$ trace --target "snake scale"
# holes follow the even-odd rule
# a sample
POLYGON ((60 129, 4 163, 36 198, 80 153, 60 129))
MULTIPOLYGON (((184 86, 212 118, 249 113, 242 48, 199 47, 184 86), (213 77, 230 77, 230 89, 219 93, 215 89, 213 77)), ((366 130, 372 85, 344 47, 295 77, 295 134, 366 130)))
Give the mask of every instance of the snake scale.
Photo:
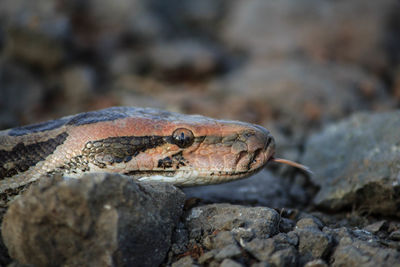
POLYGON ((0 193, 16 194, 21 189, 45 175, 59 174, 77 178, 86 172, 118 172, 142 181, 158 181, 169 182, 179 186, 188 186, 220 183, 247 177, 261 169, 267 162, 273 160, 305 169, 305 167, 293 162, 274 158, 275 144, 273 137, 265 128, 253 124, 236 121, 218 120, 198 115, 187 115, 150 108, 120 107, 113 107, 101 110, 83 113, 37 124, 0 131, 0 193))

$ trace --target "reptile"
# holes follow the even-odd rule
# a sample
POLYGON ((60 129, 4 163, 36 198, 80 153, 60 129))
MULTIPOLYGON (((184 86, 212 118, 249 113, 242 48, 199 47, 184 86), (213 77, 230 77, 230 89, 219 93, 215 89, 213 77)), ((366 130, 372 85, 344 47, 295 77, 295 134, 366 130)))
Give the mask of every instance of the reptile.
POLYGON ((267 162, 274 161, 289 164, 307 171, 307 167, 291 161, 275 158, 275 142, 269 131, 258 125, 236 121, 218 120, 198 115, 187 115, 150 108, 122 107, 114 107, 80 114, 41 123, 0 131, 0 194, 13 194, 44 176, 59 174, 69 177, 79 178, 82 174, 90 172, 118 172, 132 177, 140 181, 159 181, 172 183, 178 186, 189 186, 221 183, 247 177, 263 168, 267 162))

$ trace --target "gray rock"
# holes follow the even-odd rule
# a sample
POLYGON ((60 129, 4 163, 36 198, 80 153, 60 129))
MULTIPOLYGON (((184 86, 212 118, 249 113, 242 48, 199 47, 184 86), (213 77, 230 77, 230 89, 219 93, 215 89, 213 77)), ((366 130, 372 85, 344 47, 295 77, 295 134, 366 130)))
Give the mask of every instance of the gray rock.
POLYGON ((223 260, 220 266, 221 267, 242 267, 243 265, 231 259, 226 259, 224 260, 223 260))
POLYGON ((354 115, 350 118, 326 128, 324 131, 311 137, 307 143, 303 162, 313 170, 315 174, 311 180, 321 188, 314 200, 318 206, 332 210, 336 210, 348 207, 354 207, 371 213, 395 216, 400 216, 400 212, 398 208, 400 204, 399 192, 400 186, 400 168, 399 164, 400 153, 399 138, 396 131, 400 126, 400 111, 372 114, 365 113, 354 115))
POLYGON ((69 179, 59 182, 55 182, 51 178, 49 183, 44 183, 38 186, 34 186, 25 194, 12 203, 4 218, 2 226, 2 235, 11 257, 22 263, 40 266, 69 265, 73 266, 84 265, 102 266, 106 265, 123 266, 157 266, 163 261, 170 246, 172 231, 181 213, 184 200, 184 195, 181 191, 170 185, 137 183, 128 177, 115 174, 91 174, 78 179, 69 179))
POLYGON ((41 67, 46 69, 50 69, 59 65, 65 57, 65 52, 63 47, 63 43, 66 39, 70 28, 70 24, 68 19, 65 15, 58 12, 59 7, 57 2, 49 2, 45 0, 39 0, 34 5, 23 0, 5 0, 0 2, 0 16, 4 25, 6 30, 5 47, 4 51, 8 57, 15 58, 25 63, 41 67))
POLYGON ((302 256, 304 260, 308 261, 314 259, 323 258, 327 256, 333 246, 333 242, 332 237, 328 234, 321 231, 317 228, 299 228, 294 230, 299 238, 299 247, 298 245, 299 252, 302 256))
POLYGON ((242 227, 250 230, 258 236, 263 237, 267 237, 275 235, 278 231, 279 215, 275 210, 264 207, 245 207, 236 205, 222 204, 213 204, 193 208, 186 216, 186 224, 190 232, 196 229, 202 229, 204 233, 210 233, 216 230, 225 230, 230 231, 236 228, 242 227))
POLYGON ((197 41, 188 39, 190 40, 181 40, 173 42, 159 43, 150 48, 149 53, 150 62, 153 66, 154 75, 167 79, 192 78, 201 78, 214 73, 217 69, 220 62, 218 51, 209 45, 197 41))
POLYGON ((212 250, 207 252, 206 252, 198 258, 198 262, 201 264, 204 264, 208 262, 212 259, 213 259, 217 252, 217 250, 212 250))
POLYGON ((208 202, 224 202, 245 204, 246 203, 277 208, 282 207, 286 207, 291 205, 288 192, 290 188, 290 184, 287 180, 274 176, 270 171, 263 170, 258 173, 248 178, 224 184, 216 185, 202 186, 183 189, 188 198, 193 197, 202 199, 208 202))
POLYGON ((376 2, 366 2, 362 0, 357 0, 342 2, 335 1, 322 3, 316 0, 306 0, 296 1, 286 0, 277 2, 273 1, 256 0, 254 1, 235 1, 232 10, 226 18, 222 32, 223 38, 227 46, 247 51, 255 57, 264 58, 288 57, 301 53, 319 60, 324 59, 328 60, 333 58, 337 61, 355 62, 361 64, 366 64, 373 68, 378 68, 389 63, 385 58, 385 52, 383 47, 379 45, 385 41, 385 34, 389 34, 386 22, 391 11, 394 17, 399 14, 392 10, 396 9, 395 0, 388 0, 376 2), (361 14, 355 17, 351 14, 361 14))
POLYGON ((220 231, 213 239, 213 244, 212 248, 222 248, 229 245, 235 244, 236 242, 234 238, 232 233, 229 231, 220 231))
MULTIPOLYGON (((249 61, 245 67, 231 73, 221 80, 218 89, 224 91, 227 98, 242 98, 250 102, 252 109, 268 107, 270 113, 279 115, 279 124, 288 127, 297 135, 296 131, 309 132, 309 126, 343 118, 351 112, 367 109, 372 109, 380 103, 386 106, 393 106, 385 91, 382 83, 361 69, 354 66, 335 64, 319 64, 303 60, 295 60, 273 60, 265 61, 257 60, 249 61), (369 94, 373 95, 373 101, 369 102, 365 101, 366 96, 359 89, 367 86, 369 94)), ((232 113, 237 114, 245 112, 232 105, 227 107, 232 113)))
POLYGON ((260 261, 267 261, 271 258, 270 257, 272 254, 276 249, 274 242, 271 238, 267 239, 254 238, 253 240, 247 243, 245 243, 244 248, 246 250, 250 253, 256 258, 260 261))
POLYGON ((288 237, 288 235, 282 233, 272 238, 265 239, 255 238, 251 241, 247 243, 244 243, 244 249, 247 251, 260 261, 264 261, 269 263, 275 266, 284 266, 295 265, 297 262, 298 254, 295 248, 297 241, 288 237))
POLYGON ((316 260, 310 261, 305 264, 305 267, 328 267, 327 263, 323 260, 322 259, 318 259, 316 260))
POLYGON ((31 121, 37 120, 35 112, 41 104, 41 100, 45 97, 45 91, 42 84, 34 75, 34 74, 20 66, 10 61, 4 60, 0 60, 0 86, 1 90, 0 95, 0 128, 10 128, 31 121))
POLYGON ((368 267, 381 266, 399 266, 400 260, 400 252, 390 248, 378 247, 373 245, 368 242, 359 240, 349 237, 345 237, 340 239, 339 243, 334 252, 332 256, 333 262, 332 266, 364 266, 368 267))
POLYGON ((219 251, 215 256, 214 258, 217 260, 222 260, 226 258, 230 258, 235 257, 241 255, 241 251, 239 247, 235 244, 230 244, 220 250, 219 251))
POLYGON ((387 222, 384 220, 380 221, 379 221, 366 226, 365 228, 364 226, 364 229, 374 234, 378 233, 381 230, 387 225, 387 222))
POLYGON ((397 241, 400 241, 400 230, 396 230, 398 231, 394 231, 390 233, 389 238, 389 239, 397 241))
POLYGON ((323 231, 331 235, 332 235, 337 245, 334 249, 333 253, 330 259, 333 263, 333 266, 389 266, 399 266, 400 258, 400 252, 396 250, 383 245, 380 239, 373 235, 369 232, 364 230, 350 230, 344 227, 336 229, 332 229, 325 227, 323 231))
POLYGON ((311 228, 322 229, 323 227, 322 223, 314 217, 315 218, 310 218, 311 217, 307 218, 303 218, 298 221, 297 220, 296 227, 301 229, 306 228, 311 228))
POLYGON ((284 267, 285 266, 296 266, 297 264, 298 253, 294 247, 287 247, 287 248, 280 250, 277 251, 271 255, 270 259, 270 263, 274 266, 284 267))
POLYGON ((199 265, 194 264, 194 262, 191 256, 186 256, 175 262, 170 266, 175 267, 194 267, 199 265))

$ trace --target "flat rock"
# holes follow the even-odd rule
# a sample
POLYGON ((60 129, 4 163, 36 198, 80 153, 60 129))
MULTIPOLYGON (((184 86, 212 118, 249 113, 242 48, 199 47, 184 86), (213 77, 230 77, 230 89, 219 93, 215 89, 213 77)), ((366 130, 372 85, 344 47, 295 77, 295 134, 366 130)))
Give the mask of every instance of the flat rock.
POLYGON ((4 241, 12 258, 23 264, 32 264, 38 266, 82 266, 86 265, 99 266, 157 266, 163 261, 171 243, 171 233, 181 213, 185 195, 178 189, 171 185, 154 183, 137 183, 125 176, 114 174, 91 174, 78 179, 69 179, 58 182, 51 181, 32 188, 11 204, 4 218, 2 226, 2 233, 4 241))
POLYGON ((313 170, 312 182, 321 187, 314 200, 315 204, 325 209, 336 210, 351 207, 356 207, 362 211, 400 217, 399 207, 400 203, 400 167, 399 163, 400 153, 400 144, 398 130, 400 126, 400 111, 394 111, 380 114, 357 114, 348 119, 328 127, 320 133, 312 136, 306 144, 303 162, 313 170))

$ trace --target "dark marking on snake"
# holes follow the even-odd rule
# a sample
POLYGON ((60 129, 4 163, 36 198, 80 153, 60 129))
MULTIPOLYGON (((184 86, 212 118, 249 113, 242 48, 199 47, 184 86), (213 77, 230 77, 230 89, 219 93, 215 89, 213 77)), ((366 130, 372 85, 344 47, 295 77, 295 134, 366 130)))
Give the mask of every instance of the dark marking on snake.
POLYGON ((19 173, 27 170, 31 167, 36 165, 37 163, 46 159, 46 157, 53 153, 56 148, 60 145, 63 144, 68 136, 68 133, 64 132, 58 135, 54 138, 48 139, 47 141, 39 142, 32 144, 28 145, 24 145, 22 142, 17 144, 11 151, 4 150, 0 150, 0 179, 3 179, 7 177, 10 177, 19 173))
POLYGON ((10 130, 8 134, 11 136, 20 136, 29 134, 34 133, 48 131, 53 130, 61 127, 65 125, 72 125, 76 126, 88 124, 105 121, 111 121, 128 117, 127 111, 130 110, 125 107, 114 107, 107 109, 78 114, 74 116, 62 118, 45 122, 14 128, 10 130))
POLYGON ((102 110, 78 114, 74 116, 68 121, 67 125, 73 125, 77 126, 82 125, 105 121, 113 121, 119 119, 125 118, 129 116, 125 111, 128 110, 124 107, 115 107, 111 108, 102 110))
POLYGON ((90 162, 101 168, 104 168, 108 165, 115 163, 127 162, 140 153, 145 151, 149 149, 155 148, 161 145, 166 143, 166 138, 161 136, 142 136, 138 137, 126 136, 121 137, 110 137, 105 139, 87 142, 82 152, 83 157, 88 159, 88 162, 90 162))
POLYGON ((11 136, 20 136, 29 134, 34 133, 47 131, 55 129, 60 127, 64 125, 68 120, 66 119, 57 119, 59 120, 54 120, 26 126, 18 127, 12 129, 7 133, 11 136))
POLYGON ((182 153, 182 151, 181 151, 177 153, 171 156, 171 157, 169 156, 159 160, 158 163, 157 167, 165 169, 168 168, 172 168, 179 169, 181 165, 182 166, 185 166, 187 162, 183 156, 182 153))

